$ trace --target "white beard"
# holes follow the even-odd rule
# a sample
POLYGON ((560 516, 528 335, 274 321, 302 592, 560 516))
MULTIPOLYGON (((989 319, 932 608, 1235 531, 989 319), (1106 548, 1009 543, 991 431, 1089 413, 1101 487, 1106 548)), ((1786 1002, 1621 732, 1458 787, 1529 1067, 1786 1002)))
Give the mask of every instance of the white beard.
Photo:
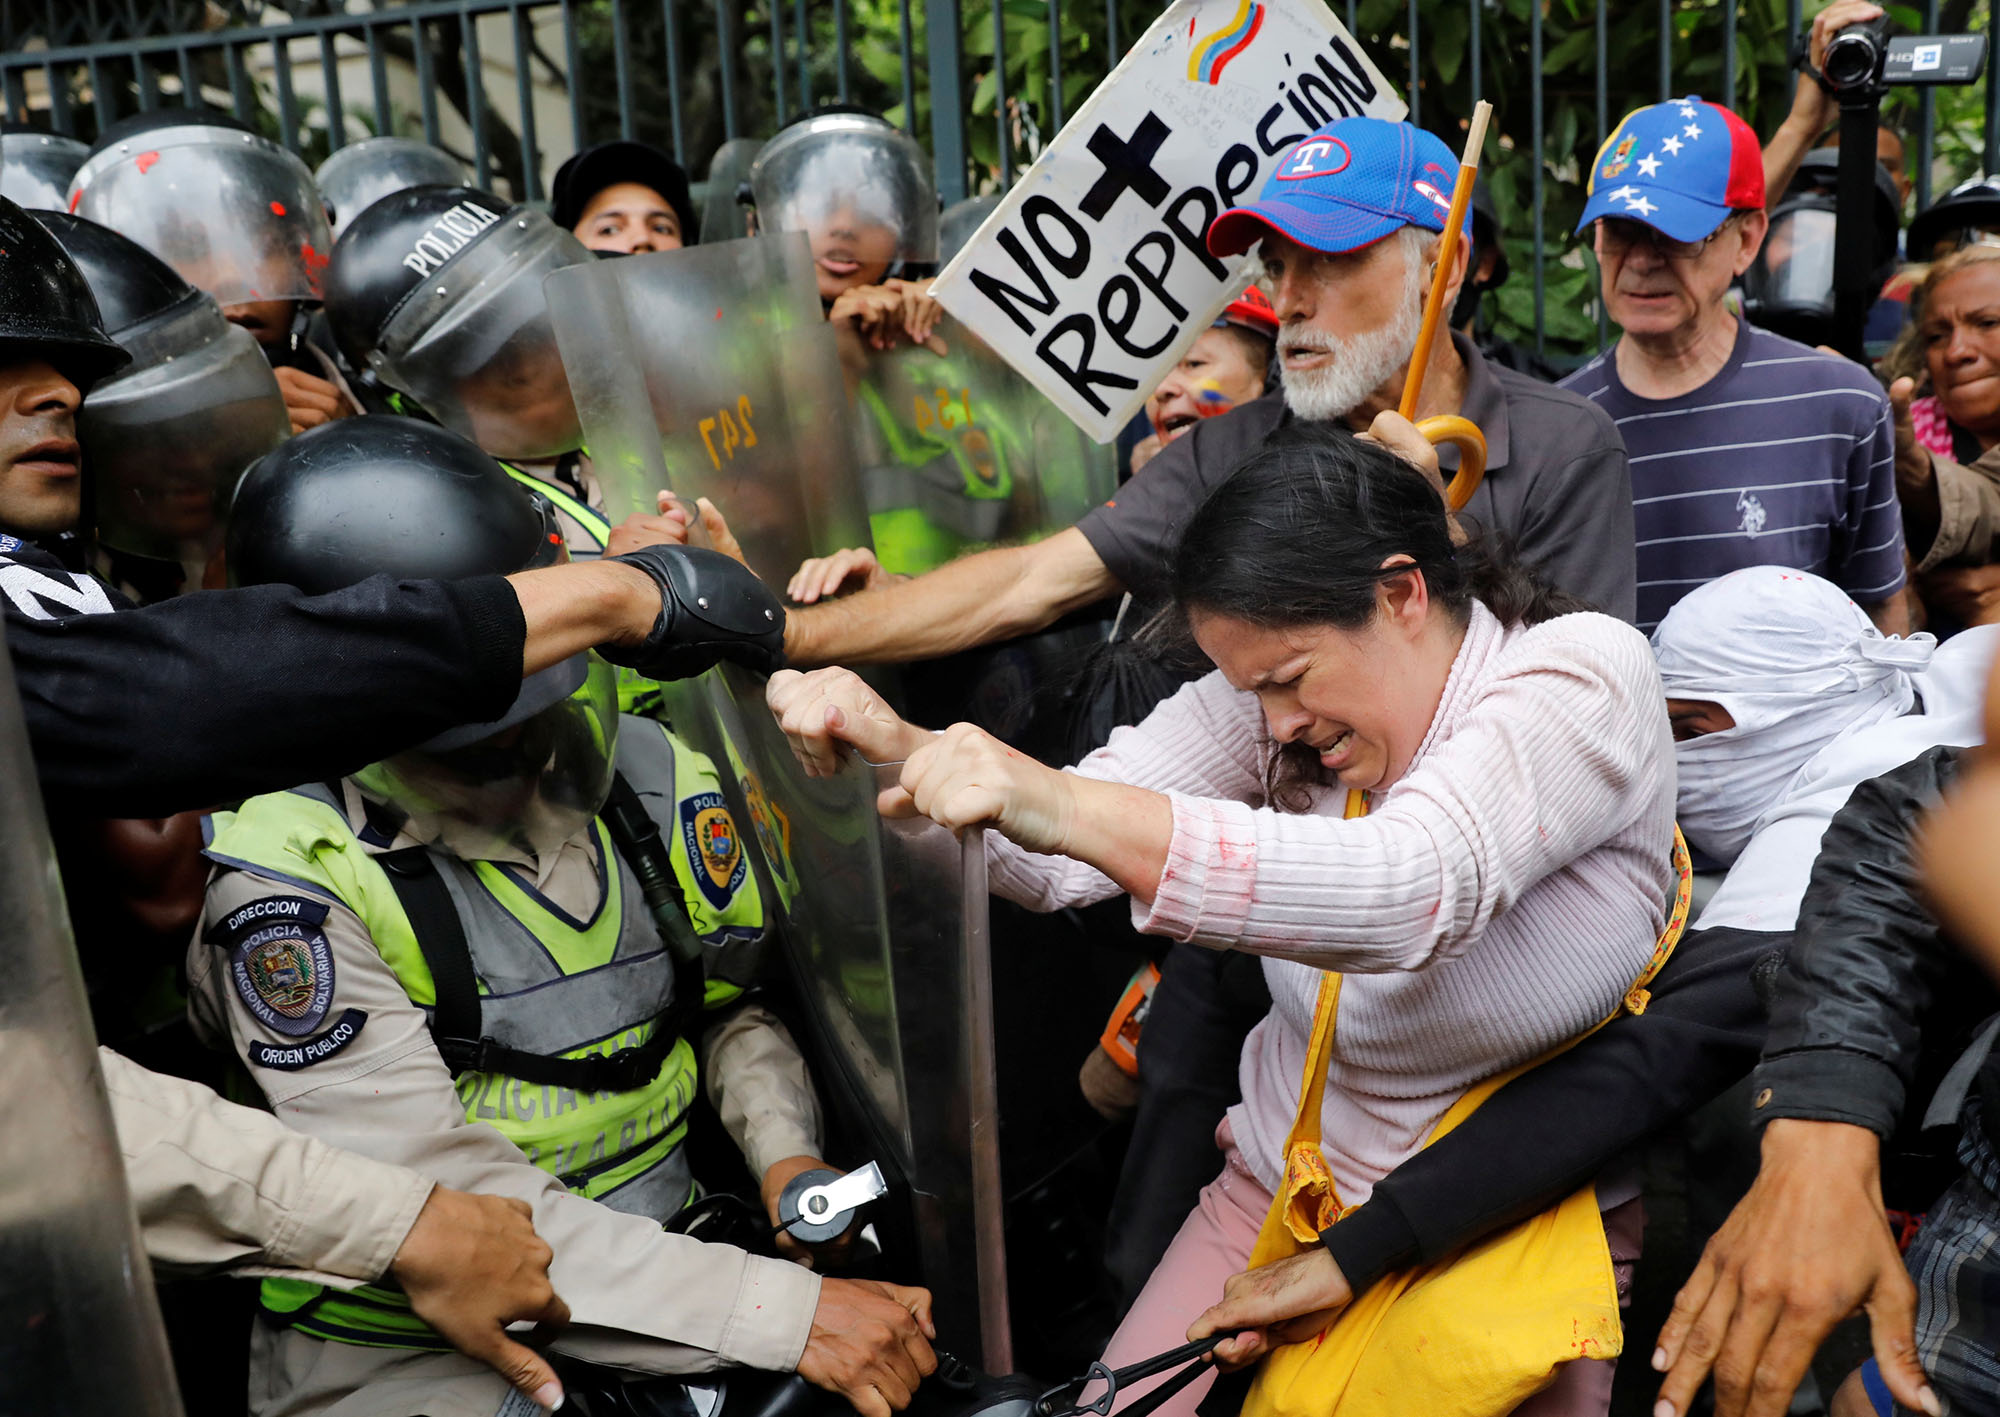
POLYGON ((1347 415, 1409 362, 1421 326, 1423 299, 1422 261, 1406 247, 1404 293, 1396 314, 1389 323, 1374 330, 1342 340, 1313 330, 1281 331, 1278 342, 1281 378, 1287 406, 1303 421, 1329 421, 1347 415), (1287 349, 1328 350, 1334 357, 1315 369, 1296 370, 1283 363, 1287 349))

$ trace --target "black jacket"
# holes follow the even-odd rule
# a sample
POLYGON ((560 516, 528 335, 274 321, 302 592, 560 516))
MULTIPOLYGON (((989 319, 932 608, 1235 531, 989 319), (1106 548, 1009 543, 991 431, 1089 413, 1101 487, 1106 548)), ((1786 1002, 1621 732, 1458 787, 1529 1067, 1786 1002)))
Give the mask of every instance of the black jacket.
POLYGON ((499 718, 519 693, 526 627, 514 590, 499 576, 454 582, 396 582, 381 576, 318 598, 278 585, 194 593, 138 610, 93 577, 69 571, 55 556, 11 537, 0 537, 0 603, 4 604, 6 637, 43 795, 51 812, 130 817, 162 816, 351 772, 455 725, 499 718))
MULTIPOLYGON (((1858 786, 1823 836, 1790 953, 1778 976, 1763 1060, 1753 1076, 1753 1109, 1758 1124, 1777 1118, 1837 1121, 1867 1127, 1886 1141, 1915 1128, 1932 1089, 1983 1019, 2000 1007, 1992 980, 1949 939, 1922 899, 1910 842, 1914 826, 1956 777, 1961 749, 1935 748, 1902 767, 1858 786)), ((2000 1060, 1989 1056, 1981 1080, 1987 1126, 2000 1122, 2000 1060)))

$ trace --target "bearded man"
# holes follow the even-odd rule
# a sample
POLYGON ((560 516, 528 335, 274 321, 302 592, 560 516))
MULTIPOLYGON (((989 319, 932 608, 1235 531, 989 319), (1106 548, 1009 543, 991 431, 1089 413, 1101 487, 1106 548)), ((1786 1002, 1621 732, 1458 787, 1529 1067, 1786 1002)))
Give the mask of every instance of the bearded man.
MULTIPOLYGON (((1164 602, 1169 563, 1183 526, 1207 495, 1276 429, 1293 418, 1338 423, 1358 432, 1398 406, 1459 162, 1439 139, 1407 123, 1348 117, 1294 143, 1253 202, 1219 215, 1206 236, 1212 253, 1233 257, 1261 240, 1266 280, 1277 315, 1282 389, 1210 420, 1168 446, 1108 502, 1070 528, 1034 544, 981 551, 912 579, 883 584, 788 614, 785 651, 793 666, 927 659, 1026 634, 1124 589, 1143 604, 1164 602)), ((1555 584, 1628 621, 1635 615, 1634 523, 1629 465, 1615 425, 1588 400, 1487 362, 1464 336, 1434 344, 1417 417, 1461 413, 1482 427, 1489 447, 1486 479, 1460 518, 1470 528, 1496 532, 1555 584)), ((1469 242, 1460 243, 1444 296, 1448 307, 1465 276, 1469 242)), ((1444 449, 1447 477, 1456 453, 1444 449)))

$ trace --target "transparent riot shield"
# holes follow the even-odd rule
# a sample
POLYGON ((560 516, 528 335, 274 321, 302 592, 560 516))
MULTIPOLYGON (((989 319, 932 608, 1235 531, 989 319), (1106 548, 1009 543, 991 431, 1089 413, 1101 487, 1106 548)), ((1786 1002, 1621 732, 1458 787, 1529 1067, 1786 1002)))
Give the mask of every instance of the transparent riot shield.
MULTIPOLYGON (((948 1345, 980 1339, 987 1368, 1009 1367, 994 1102, 991 1087, 991 1013, 982 989, 986 908, 983 855, 938 829, 881 821, 873 769, 853 761, 834 779, 806 779, 764 705, 764 679, 728 666, 689 684, 665 686, 673 728, 728 771, 733 804, 751 823, 811 1033, 819 1088, 888 1170, 904 1179, 903 1205, 878 1220, 907 1278, 932 1287, 948 1345)), ((548 303, 593 462, 613 518, 652 508, 656 488, 710 498, 725 512, 754 570, 781 586, 804 557, 867 542, 867 526, 852 473, 846 397, 803 236, 726 242, 575 267, 548 278, 548 303)))
POLYGON ((177 1417, 182 1412, 150 1275, 137 1232, 55 865, 9 658, 0 650, 0 913, 8 923, 0 933, 0 1117, 14 1142, 0 1162, 0 1395, 0 1412, 28 1417, 177 1417))
POLYGON ((862 484, 878 555, 889 570, 916 575, 969 551, 995 544, 1031 541, 1070 525, 1115 489, 1114 453, 1094 443, 969 329, 948 316, 934 330, 934 349, 899 341, 891 350, 874 350, 846 329, 840 334, 861 438, 862 484))
POLYGON ((76 139, 58 134, 21 131, 0 133, 0 195, 28 210, 65 210, 71 181, 90 153, 87 145, 76 139))
MULTIPOLYGON (((934 329, 936 349, 899 342, 889 351, 874 350, 848 328, 838 333, 860 442, 862 485, 876 553, 887 570, 915 575, 986 547, 1032 541, 1072 525, 1116 490, 1115 451, 1094 442, 969 329, 948 316, 934 329)), ((935 727, 966 719, 1046 761, 1062 761, 1070 710, 1066 695, 1105 634, 1101 616, 1084 615, 1075 623, 913 669, 903 676, 911 717, 935 727)))

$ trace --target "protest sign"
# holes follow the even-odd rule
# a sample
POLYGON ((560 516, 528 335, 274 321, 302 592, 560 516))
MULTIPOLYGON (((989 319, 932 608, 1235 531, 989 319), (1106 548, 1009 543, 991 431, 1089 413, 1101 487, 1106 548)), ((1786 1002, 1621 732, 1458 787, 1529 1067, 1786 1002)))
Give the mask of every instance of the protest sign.
POLYGON ((1205 248, 1205 229, 1223 210, 1253 198, 1280 155, 1326 121, 1354 114, 1401 120, 1407 105, 1319 0, 1179 0, 1163 13, 933 283, 933 294, 1098 442, 1112 441, 1155 386, 1249 280, 1249 264, 1218 260, 1205 248))

